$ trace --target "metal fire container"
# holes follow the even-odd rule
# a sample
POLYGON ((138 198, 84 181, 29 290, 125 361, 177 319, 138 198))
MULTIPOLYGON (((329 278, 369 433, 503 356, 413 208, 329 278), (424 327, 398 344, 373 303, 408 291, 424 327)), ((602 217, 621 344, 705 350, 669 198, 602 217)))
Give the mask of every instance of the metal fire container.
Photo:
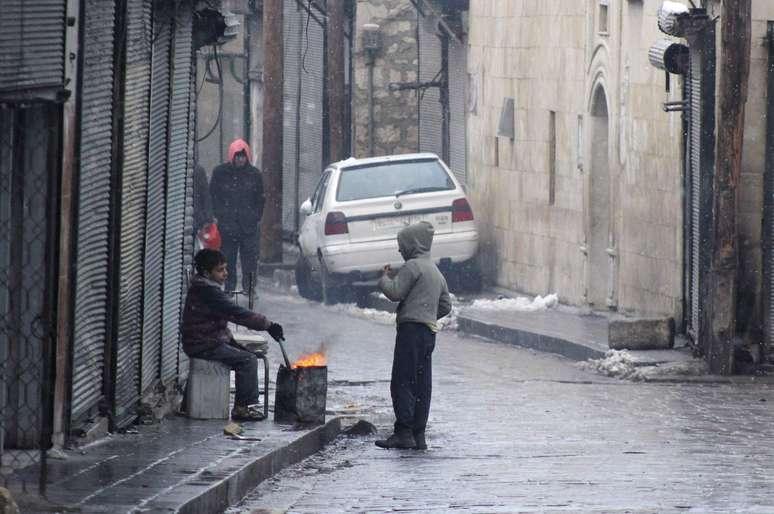
POLYGON ((277 375, 274 414, 274 421, 280 423, 297 423, 320 424, 325 423, 325 418, 327 391, 327 366, 300 367, 291 369, 284 365, 280 365, 277 375))

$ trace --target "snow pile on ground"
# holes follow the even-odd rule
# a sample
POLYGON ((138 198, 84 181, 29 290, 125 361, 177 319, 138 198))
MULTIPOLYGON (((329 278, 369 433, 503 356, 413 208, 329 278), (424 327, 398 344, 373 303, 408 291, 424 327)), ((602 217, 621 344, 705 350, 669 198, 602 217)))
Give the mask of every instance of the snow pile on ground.
POLYGON ((353 316, 359 318, 376 322, 381 324, 394 325, 396 321, 396 314, 377 309, 369 308, 362 308, 353 303, 348 303, 346 304, 337 304, 324 306, 327 309, 336 312, 353 316))
POLYGON ((558 294, 549 294, 545 296, 537 296, 533 299, 526 297, 491 299, 480 299, 474 300, 470 306, 471 309, 494 311, 513 311, 532 312, 550 309, 558 305, 558 294))
MULTIPOLYGON (((325 308, 336 312, 341 313, 387 325, 394 325, 396 322, 396 314, 385 311, 379 309, 358 307, 355 303, 350 303, 346 304, 337 304, 325 306, 325 308)), ((438 321, 439 330, 457 330, 457 320, 458 310, 454 295, 452 295, 452 312, 447 316, 438 321)))
POLYGON ((645 381, 651 379, 670 377, 700 376, 708 373, 706 362, 700 359, 696 359, 686 362, 679 362, 656 364, 644 364, 635 360, 628 350, 609 350, 602 359, 590 360, 578 363, 580 368, 599 373, 606 376, 637 381, 645 381))

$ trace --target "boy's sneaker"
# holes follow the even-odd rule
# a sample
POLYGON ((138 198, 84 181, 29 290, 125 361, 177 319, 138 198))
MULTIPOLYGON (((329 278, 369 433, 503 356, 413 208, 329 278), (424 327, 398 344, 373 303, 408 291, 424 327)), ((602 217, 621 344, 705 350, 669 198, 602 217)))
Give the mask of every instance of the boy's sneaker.
POLYGON ((414 433, 415 444, 414 449, 419 450, 427 450, 427 446, 424 432, 414 433))
POLYGON ((231 413, 231 419, 235 421, 261 421, 265 419, 264 413, 255 406, 234 406, 231 413))

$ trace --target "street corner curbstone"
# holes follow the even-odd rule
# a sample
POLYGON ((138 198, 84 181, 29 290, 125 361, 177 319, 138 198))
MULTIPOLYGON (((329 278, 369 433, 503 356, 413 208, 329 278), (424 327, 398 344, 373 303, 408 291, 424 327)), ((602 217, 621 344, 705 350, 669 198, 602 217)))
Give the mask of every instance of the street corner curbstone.
POLYGON ((19 514, 20 512, 17 505, 14 500, 10 493, 7 489, 0 487, 0 514, 19 514))
POLYGON ((603 358, 604 352, 581 343, 545 334, 510 327, 506 327, 472 318, 461 314, 458 318, 458 326, 460 331, 492 340, 547 353, 559 355, 572 360, 580 361, 603 358))
POLYGON ((324 424, 311 430, 292 442, 269 453, 256 458, 243 466, 236 468, 225 462, 221 470, 217 467, 209 471, 211 475, 224 477, 202 492, 196 489, 197 493, 176 510, 182 514, 208 514, 214 512, 221 512, 239 502, 259 484, 285 468, 297 463, 319 451, 342 433, 342 417, 336 417, 329 420, 324 424))
POLYGON ((674 347, 675 331, 675 323, 673 318, 611 318, 608 327, 608 345, 611 350, 659 350, 670 349, 674 347))

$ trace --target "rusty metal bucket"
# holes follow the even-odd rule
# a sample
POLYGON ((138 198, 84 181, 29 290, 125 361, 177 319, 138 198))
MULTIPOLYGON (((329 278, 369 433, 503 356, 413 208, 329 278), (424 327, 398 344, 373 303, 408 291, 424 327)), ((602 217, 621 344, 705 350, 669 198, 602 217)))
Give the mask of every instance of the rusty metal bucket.
POLYGON ((286 423, 323 424, 325 420, 327 389, 327 366, 300 367, 293 369, 285 365, 280 365, 277 376, 275 397, 274 418, 275 422, 286 423))

